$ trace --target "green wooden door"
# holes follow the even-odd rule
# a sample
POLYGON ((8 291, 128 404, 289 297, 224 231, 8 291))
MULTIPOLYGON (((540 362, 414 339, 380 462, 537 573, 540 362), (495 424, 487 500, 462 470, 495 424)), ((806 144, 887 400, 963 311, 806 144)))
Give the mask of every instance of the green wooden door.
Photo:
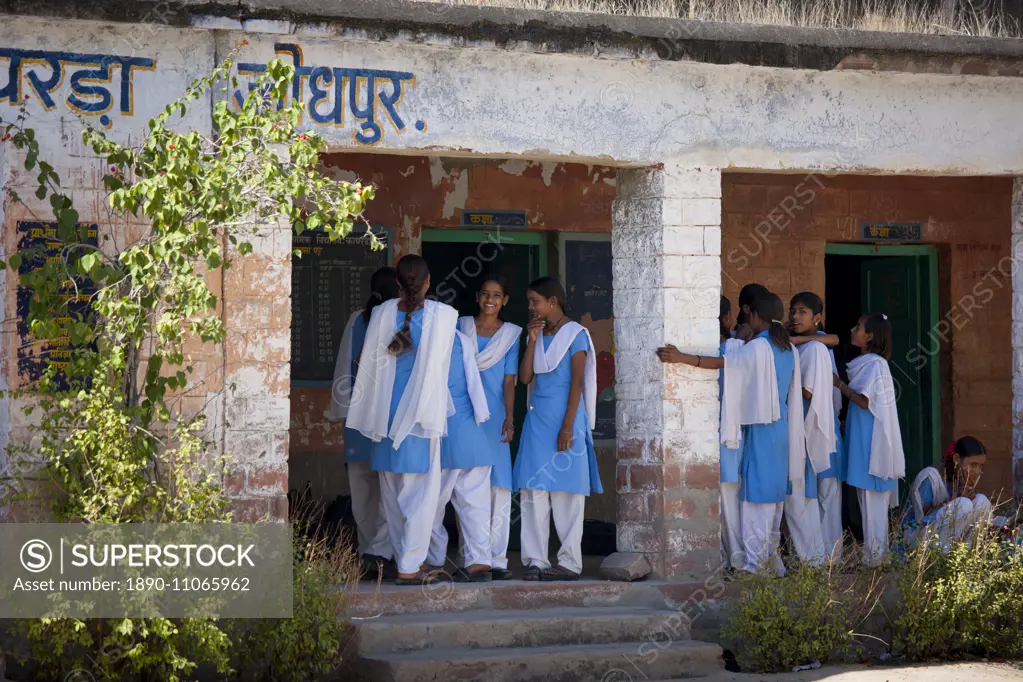
POLYGON ((927 362, 921 362, 921 343, 929 331, 931 314, 929 283, 926 258, 917 256, 865 258, 861 265, 861 292, 863 313, 885 313, 893 327, 893 346, 890 366, 895 386, 900 426, 906 459, 907 481, 911 481, 920 470, 931 463, 934 450, 931 402, 933 398, 932 385, 933 375, 927 362))

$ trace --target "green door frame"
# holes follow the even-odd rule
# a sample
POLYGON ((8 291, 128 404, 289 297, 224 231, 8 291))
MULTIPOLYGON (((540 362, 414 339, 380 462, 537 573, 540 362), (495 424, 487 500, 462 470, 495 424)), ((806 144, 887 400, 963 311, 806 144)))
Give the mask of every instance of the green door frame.
MULTIPOLYGON (((938 296, 937 247, 932 245, 892 245, 837 243, 827 243, 825 249, 825 255, 843 255, 868 257, 903 256, 917 256, 926 258, 927 277, 929 289, 928 303, 931 326, 937 324, 939 316, 938 296)), ((929 364, 931 380, 931 423, 932 443, 935 449, 931 454, 931 464, 936 463, 941 440, 940 383, 940 354, 937 354, 929 364)))
POLYGON ((534 263, 532 253, 529 264, 531 272, 547 273, 547 250, 545 246, 545 235, 539 232, 517 231, 494 229, 467 229, 423 228, 422 233, 422 242, 459 243, 467 243, 480 242, 482 235, 485 242, 488 234, 494 236, 493 241, 497 243, 534 246, 538 247, 538 262, 534 263))

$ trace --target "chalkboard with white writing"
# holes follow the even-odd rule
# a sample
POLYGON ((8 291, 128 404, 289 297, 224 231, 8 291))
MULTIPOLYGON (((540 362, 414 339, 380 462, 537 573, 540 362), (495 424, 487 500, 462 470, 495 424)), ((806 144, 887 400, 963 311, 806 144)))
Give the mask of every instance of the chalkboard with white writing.
MULTIPOLYGON (((20 342, 17 353, 19 375, 31 382, 39 380, 48 364, 55 366, 54 385, 62 390, 68 387, 64 372, 76 347, 71 342, 70 326, 87 321, 91 314, 91 300, 96 288, 89 281, 79 278, 68 278, 63 282, 59 296, 62 301, 59 308, 52 311, 61 330, 61 336, 44 342, 33 338, 28 327, 30 307, 34 294, 30 288, 18 286, 16 297, 20 342)), ((60 262, 68 255, 65 248, 69 245, 60 239, 57 223, 51 222, 19 221, 16 226, 18 249, 23 258, 19 266, 19 275, 34 271, 49 262, 60 262)), ((77 243, 98 247, 98 226, 94 224, 77 224, 77 243)))
POLYGON ((390 231, 385 227, 373 226, 373 233, 388 246, 383 249, 371 250, 371 240, 365 230, 357 228, 346 240, 332 241, 324 231, 308 231, 293 236, 292 281, 292 382, 297 385, 329 385, 332 379, 338 351, 345 325, 353 312, 362 308, 370 294, 370 280, 374 271, 391 263, 390 231))

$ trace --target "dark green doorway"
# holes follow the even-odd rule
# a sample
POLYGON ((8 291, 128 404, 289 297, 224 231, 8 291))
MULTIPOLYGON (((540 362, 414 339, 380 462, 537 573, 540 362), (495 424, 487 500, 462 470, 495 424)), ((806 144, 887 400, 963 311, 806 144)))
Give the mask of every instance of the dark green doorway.
MULTIPOLYGON (((882 312, 888 316, 894 331, 894 344, 890 365, 896 388, 898 412, 906 461, 906 479, 900 487, 900 497, 904 498, 908 485, 920 470, 937 461, 941 430, 940 395, 940 357, 934 337, 938 314, 937 247, 913 245, 828 244, 825 257, 827 330, 840 336, 841 344, 835 355, 844 378, 844 365, 860 354, 850 343, 850 333, 862 313, 882 312)), ((855 493, 847 487, 846 496, 849 525, 858 530, 859 514, 853 512, 855 493)))

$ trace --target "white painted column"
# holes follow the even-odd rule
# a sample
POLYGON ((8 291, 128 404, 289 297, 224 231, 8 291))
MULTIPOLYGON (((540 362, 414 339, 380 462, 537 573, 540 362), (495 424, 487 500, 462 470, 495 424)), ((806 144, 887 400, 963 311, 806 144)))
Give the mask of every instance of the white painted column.
POLYGON ((703 577, 719 564, 718 433, 717 372, 676 365, 662 365, 653 351, 669 342, 684 350, 717 355, 719 343, 718 318, 721 276, 721 181, 719 169, 691 169, 665 163, 664 167, 622 170, 618 173, 612 232, 616 358, 618 551, 644 554, 658 577, 703 577))

